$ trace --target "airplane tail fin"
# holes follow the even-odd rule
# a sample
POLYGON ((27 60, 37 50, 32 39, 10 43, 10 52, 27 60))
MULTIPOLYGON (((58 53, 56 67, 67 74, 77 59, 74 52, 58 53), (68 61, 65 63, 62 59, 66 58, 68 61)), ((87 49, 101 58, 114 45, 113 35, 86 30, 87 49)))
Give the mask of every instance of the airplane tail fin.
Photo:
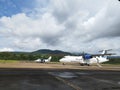
POLYGON ((49 62, 52 58, 51 55, 48 59, 49 62))
POLYGON ((98 51, 103 53, 100 54, 107 54, 107 52, 113 50, 111 49, 106 49, 104 50, 98 51))
POLYGON ((111 49, 108 49, 104 50, 98 51, 103 53, 100 54, 105 55, 115 55, 115 53, 109 53, 107 52, 113 50, 111 49))

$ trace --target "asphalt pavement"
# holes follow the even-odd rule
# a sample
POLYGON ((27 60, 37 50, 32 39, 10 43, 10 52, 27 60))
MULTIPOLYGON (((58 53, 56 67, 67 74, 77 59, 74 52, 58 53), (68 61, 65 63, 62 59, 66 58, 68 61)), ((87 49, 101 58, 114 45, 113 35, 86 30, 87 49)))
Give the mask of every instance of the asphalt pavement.
POLYGON ((45 69, 46 70, 40 69, 9 69, 5 68, 7 69, 0 69, 0 90, 120 90, 120 72, 119 70, 115 71, 109 70, 75 70, 61 69, 49 69, 51 70, 45 69))

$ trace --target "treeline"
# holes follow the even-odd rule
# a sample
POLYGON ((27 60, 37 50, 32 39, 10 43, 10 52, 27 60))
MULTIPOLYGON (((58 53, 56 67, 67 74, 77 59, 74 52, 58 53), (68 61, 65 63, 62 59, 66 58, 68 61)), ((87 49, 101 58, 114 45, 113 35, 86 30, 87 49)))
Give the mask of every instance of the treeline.
MULTIPOLYGON (((61 58, 66 55, 62 54, 38 54, 32 53, 18 52, 0 52, 0 60, 13 60, 26 61, 33 61, 39 58, 47 59, 49 56, 52 56, 52 60, 50 61, 54 62, 58 62, 60 58, 61 58)), ((104 63, 111 64, 120 64, 120 58, 109 58, 109 61, 104 63)))
POLYGON ((50 61, 57 62, 58 62, 60 58, 61 58, 65 55, 59 55, 51 54, 53 55, 48 54, 50 55, 46 54, 40 54, 26 53, 20 53, 16 52, 18 53, 12 52, 0 52, 0 60, 19 60, 23 61, 21 60, 31 61, 35 60, 39 58, 47 59, 49 56, 52 56, 52 60, 50 61))
POLYGON ((110 58, 108 62, 104 62, 104 64, 120 64, 120 58, 110 58))

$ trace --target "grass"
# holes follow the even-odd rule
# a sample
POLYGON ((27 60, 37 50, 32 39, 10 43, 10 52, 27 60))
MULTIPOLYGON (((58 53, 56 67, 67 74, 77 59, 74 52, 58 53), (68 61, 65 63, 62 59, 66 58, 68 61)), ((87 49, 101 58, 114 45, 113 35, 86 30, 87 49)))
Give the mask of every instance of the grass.
POLYGON ((0 63, 16 63, 21 61, 15 60, 0 60, 0 63))

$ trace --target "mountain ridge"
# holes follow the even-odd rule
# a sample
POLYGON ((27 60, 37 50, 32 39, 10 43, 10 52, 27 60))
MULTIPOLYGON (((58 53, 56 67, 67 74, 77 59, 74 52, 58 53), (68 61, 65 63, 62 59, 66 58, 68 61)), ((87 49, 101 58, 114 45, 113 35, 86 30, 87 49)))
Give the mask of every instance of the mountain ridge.
POLYGON ((37 50, 30 53, 34 53, 37 54, 35 53, 40 54, 60 54, 71 55, 71 53, 70 52, 66 52, 61 50, 57 50, 45 49, 41 49, 37 50))

